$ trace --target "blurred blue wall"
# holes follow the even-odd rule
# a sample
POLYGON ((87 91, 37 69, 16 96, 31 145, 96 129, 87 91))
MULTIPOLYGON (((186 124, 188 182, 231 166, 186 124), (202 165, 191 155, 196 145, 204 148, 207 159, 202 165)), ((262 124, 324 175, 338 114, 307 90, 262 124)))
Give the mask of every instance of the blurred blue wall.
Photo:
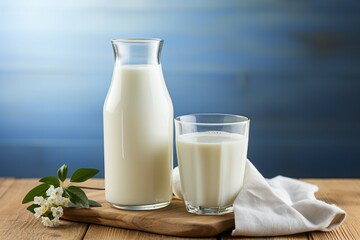
POLYGON ((13 0, 0 2, 0 176, 31 177, 41 177, 55 172, 60 165, 67 162, 73 170, 78 167, 95 167, 102 170, 99 176, 103 176, 102 106, 110 83, 113 66, 113 55, 110 40, 114 38, 131 37, 160 37, 165 39, 162 57, 163 69, 167 85, 173 101, 176 115, 199 112, 216 112, 242 114, 251 117, 249 157, 265 176, 270 177, 279 174, 294 177, 360 177, 360 78, 360 1, 274 1, 247 0, 243 1, 163 1, 104 1, 96 0, 84 1, 13 0))

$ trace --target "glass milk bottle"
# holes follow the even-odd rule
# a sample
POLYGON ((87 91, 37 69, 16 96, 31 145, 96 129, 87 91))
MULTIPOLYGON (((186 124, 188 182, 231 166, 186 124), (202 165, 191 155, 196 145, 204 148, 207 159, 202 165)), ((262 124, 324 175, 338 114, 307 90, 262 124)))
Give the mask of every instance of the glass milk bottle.
POLYGON ((160 59, 163 40, 159 39, 114 39, 112 43, 115 55, 115 62, 111 84, 103 107, 104 133, 105 181, 105 190, 106 200, 117 208, 131 210, 147 210, 165 207, 170 203, 172 196, 171 186, 172 182, 173 130, 173 106, 164 81, 160 59))

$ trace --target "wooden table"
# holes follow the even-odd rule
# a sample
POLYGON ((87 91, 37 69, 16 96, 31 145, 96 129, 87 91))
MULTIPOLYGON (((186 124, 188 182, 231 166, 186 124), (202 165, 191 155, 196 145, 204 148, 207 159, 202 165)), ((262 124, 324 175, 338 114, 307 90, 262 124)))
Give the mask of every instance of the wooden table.
MULTIPOLYGON (((60 228, 47 228, 42 226, 40 221, 35 219, 33 215, 26 210, 24 205, 21 204, 21 200, 28 191, 37 184, 37 179, 26 179, 0 178, 0 240, 8 239, 10 240, 19 239, 97 239, 174 239, 195 239, 193 238, 180 238, 154 234, 143 232, 90 224, 66 221, 62 219, 60 228)), ((299 240, 308 239, 360 239, 360 179, 304 179, 305 181, 316 184, 320 187, 320 191, 316 194, 318 198, 329 203, 333 203, 344 209, 348 214, 346 221, 342 226, 330 232, 313 232, 289 236, 270 238, 260 238, 263 239, 295 239, 299 240)), ((238 237, 232 238, 229 233, 225 233, 215 238, 201 238, 204 239, 253 239, 255 238, 238 237)), ((103 180, 98 179, 88 181, 87 185, 96 186, 103 186, 103 180)))

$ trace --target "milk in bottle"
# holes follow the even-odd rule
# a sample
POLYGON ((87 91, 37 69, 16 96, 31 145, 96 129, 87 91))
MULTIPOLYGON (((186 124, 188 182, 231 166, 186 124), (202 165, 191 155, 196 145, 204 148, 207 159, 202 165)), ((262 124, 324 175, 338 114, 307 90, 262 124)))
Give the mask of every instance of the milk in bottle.
POLYGON ((160 54, 163 41, 159 39, 117 39, 112 41, 115 54, 115 62, 112 81, 103 107, 104 127, 105 180, 105 190, 106 200, 117 208, 133 210, 143 210, 160 208, 169 204, 172 196, 171 187, 172 160, 173 108, 171 100, 164 81, 160 60, 160 54))

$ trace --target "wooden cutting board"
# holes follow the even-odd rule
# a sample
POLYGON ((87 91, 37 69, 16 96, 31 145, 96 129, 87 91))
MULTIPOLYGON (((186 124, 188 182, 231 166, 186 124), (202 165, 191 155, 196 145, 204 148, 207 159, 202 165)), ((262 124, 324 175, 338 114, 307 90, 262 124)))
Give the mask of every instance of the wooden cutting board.
POLYGON ((105 201, 104 191, 92 191, 87 193, 89 199, 93 199, 101 203, 104 206, 87 209, 80 209, 70 208, 65 210, 63 218, 67 220, 90 223, 143 231, 160 234, 187 237, 206 237, 215 236, 225 231, 234 229, 234 215, 233 213, 217 216, 203 216, 192 214, 187 212, 183 201, 176 198, 174 198, 170 205, 162 209, 146 211, 129 211, 116 209, 110 206, 110 204, 105 201))

